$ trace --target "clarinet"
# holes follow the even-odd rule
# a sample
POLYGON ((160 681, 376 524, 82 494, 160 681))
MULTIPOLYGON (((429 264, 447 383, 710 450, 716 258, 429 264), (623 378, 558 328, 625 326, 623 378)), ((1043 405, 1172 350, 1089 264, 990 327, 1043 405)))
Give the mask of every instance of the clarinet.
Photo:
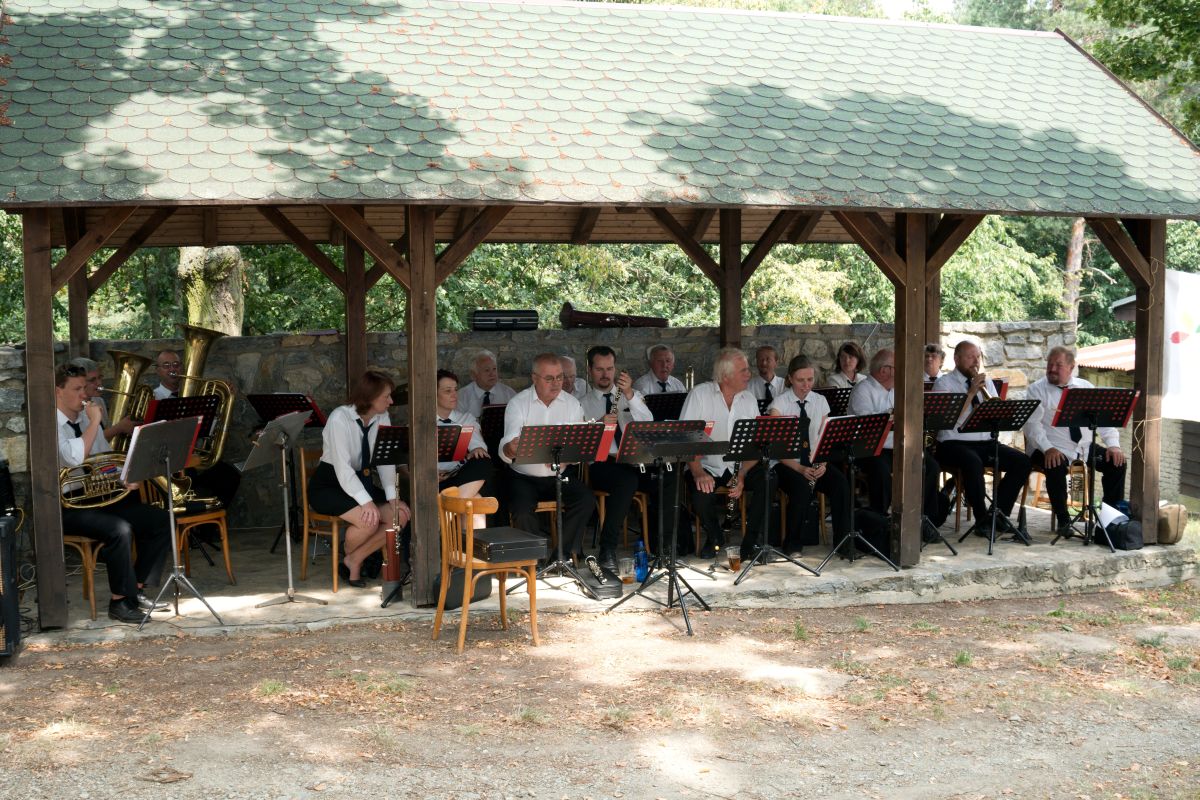
MULTIPOLYGON (((736 512, 738 505, 738 500, 733 497, 731 492, 727 505, 725 516, 721 526, 727 538, 732 531, 736 512)), ((733 474, 728 487, 731 491, 736 488, 742 462, 735 462, 733 470, 733 474)))

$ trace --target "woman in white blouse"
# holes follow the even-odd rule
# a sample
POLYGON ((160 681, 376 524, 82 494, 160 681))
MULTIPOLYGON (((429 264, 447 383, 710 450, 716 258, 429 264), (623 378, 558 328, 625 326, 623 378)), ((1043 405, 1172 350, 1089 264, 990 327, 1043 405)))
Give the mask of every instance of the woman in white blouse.
POLYGON ((323 451, 320 463, 308 483, 309 505, 317 512, 340 517, 349 524, 345 532, 344 557, 338 571, 350 586, 362 587, 367 584, 360 575, 364 558, 383 547, 386 529, 392 525, 394 512, 402 529, 411 517, 409 507, 396 497, 394 466, 369 467, 370 457, 380 426, 391 424, 387 414, 395 384, 389 377, 377 371, 369 370, 356 382, 350 394, 350 403, 339 407, 329 414, 323 433, 323 451))
POLYGON ((826 386, 838 388, 851 388, 860 380, 867 376, 859 370, 866 368, 867 360, 864 351, 856 342, 846 341, 838 350, 832 370, 827 380, 826 386))
MULTIPOLYGON (((459 487, 459 497, 475 497, 486 493, 484 489, 492 475, 493 468, 478 419, 469 412, 457 410, 459 381, 457 375, 449 370, 439 369, 437 373, 437 390, 436 397, 438 426, 448 425, 473 426, 473 430, 464 461, 438 462, 439 491, 449 487, 459 487)), ((486 527, 486 520, 483 515, 476 515, 475 523, 476 529, 486 527)))

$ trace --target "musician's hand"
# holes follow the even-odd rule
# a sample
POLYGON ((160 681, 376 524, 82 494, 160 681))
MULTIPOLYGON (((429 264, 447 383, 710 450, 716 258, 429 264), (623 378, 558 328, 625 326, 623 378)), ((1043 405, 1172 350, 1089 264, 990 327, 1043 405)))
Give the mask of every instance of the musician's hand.
POLYGON ((467 454, 467 459, 477 459, 490 457, 487 448, 475 448, 467 454))
POLYGON ((379 521, 379 511, 376 505, 372 501, 359 506, 360 513, 359 518, 361 527, 372 528, 378 525, 379 521))
POLYGON ((728 495, 731 500, 736 500, 742 496, 744 489, 744 482, 736 478, 727 486, 729 493, 728 495))
POLYGON ((1125 457, 1123 452, 1119 447, 1115 446, 1107 448, 1105 456, 1106 460, 1110 461, 1114 466, 1119 467, 1123 466, 1125 462, 1125 457))
POLYGON ((517 440, 515 439, 505 444, 503 451, 506 456, 510 459, 514 458, 515 456, 517 446, 516 444, 517 440))
POLYGON ((606 424, 619 424, 617 414, 613 412, 602 417, 601 421, 606 424))
POLYGON ((439 482, 446 479, 451 473, 451 471, 438 471, 438 478, 439 482))
POLYGON ((697 470, 693 468, 692 473, 695 487, 699 492, 707 494, 713 492, 715 487, 715 482, 712 476, 702 469, 697 470))
POLYGON ((106 429, 106 438, 111 438, 120 435, 127 435, 131 434, 134 427, 134 422, 130 417, 126 417, 106 429))
POLYGON ((1044 464, 1047 469, 1052 469, 1057 467, 1066 462, 1066 457, 1061 451, 1055 448, 1049 448, 1044 453, 1044 464))
POLYGON ((89 426, 92 426, 100 424, 102 417, 102 411, 98 403, 88 402, 84 406, 85 413, 89 421, 89 426))
POLYGON ((628 400, 632 400, 634 395, 633 388, 633 380, 630 374, 622 370, 617 379, 616 384, 618 389, 628 400))
POLYGON ((397 498, 391 502, 395 504, 395 514, 398 521, 399 528, 403 528, 408 523, 411 518, 411 511, 408 505, 403 501, 397 498))
POLYGON ((971 380, 970 391, 973 392, 977 391, 986 386, 987 376, 983 373, 977 373, 971 380))
POLYGON ((810 480, 816 480, 821 478, 826 472, 828 462, 820 462, 820 463, 810 468, 811 473, 810 480))

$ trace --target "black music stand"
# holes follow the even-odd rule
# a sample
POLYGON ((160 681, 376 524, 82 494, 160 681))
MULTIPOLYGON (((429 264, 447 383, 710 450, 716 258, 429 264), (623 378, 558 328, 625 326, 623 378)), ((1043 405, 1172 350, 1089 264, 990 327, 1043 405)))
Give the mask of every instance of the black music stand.
MULTIPOLYGON (((989 432, 993 447, 992 467, 993 467, 991 524, 988 539, 988 555, 993 555, 998 520, 1002 515, 998 508, 998 488, 1000 479, 999 456, 999 432, 1004 431, 1013 431, 1021 429, 1040 404, 1040 400, 1003 400, 992 398, 977 405, 958 429, 961 433, 989 432)), ((1027 533, 1016 527, 1005 518, 1016 539, 1031 547, 1031 541, 1027 533)), ((960 543, 970 534, 969 530, 959 539, 960 543)))
POLYGON ((189 458, 201 428, 202 420, 199 416, 146 424, 136 428, 132 435, 121 477, 123 483, 132 483, 164 477, 168 484, 165 494, 165 504, 168 510, 173 564, 172 570, 138 626, 139 631, 151 617, 151 609, 156 607, 169 588, 174 588, 175 615, 179 617, 179 585, 181 584, 205 605, 222 626, 223 621, 203 596, 185 575, 179 553, 173 500, 170 493, 171 464, 185 464, 189 458))
POLYGON ((645 403, 652 414, 654 421, 671 421, 678 420, 687 396, 687 392, 669 392, 644 395, 645 403))
POLYGON ((763 507, 760 534, 762 539, 754 556, 748 559, 743 552, 743 567, 734 582, 735 586, 740 584, 755 566, 784 561, 794 564, 819 577, 819 572, 770 544, 769 528, 771 501, 769 463, 771 459, 796 458, 801 455, 801 442, 809 433, 801 429, 799 416, 770 416, 737 420, 730 436, 730 447, 725 457, 726 461, 742 462, 752 460, 760 461, 764 469, 763 507))
MULTIPOLYGON (((322 428, 327 420, 311 395, 299 393, 246 394, 247 402, 256 410, 263 425, 286 414, 304 411, 311 412, 304 427, 322 428)), ((290 486, 289 509, 293 518, 300 516, 299 502, 296 493, 296 485, 293 459, 288 459, 289 476, 288 481, 290 486)), ((269 551, 273 555, 284 531, 282 524, 269 551)))
MULTIPOLYGON (((579 586, 583 594, 593 600, 600 599, 582 578, 572 563, 563 557, 563 541, 566 535, 563 525, 562 485, 565 481, 562 472, 564 464, 584 462, 589 463, 606 458, 616 426, 612 423, 572 423, 557 425, 526 425, 516 441, 516 452, 512 460, 512 464, 549 464, 554 473, 556 502, 557 548, 556 558, 537 573, 536 578, 541 580, 550 575, 569 578, 579 586)), ((524 583, 519 582, 512 590, 516 589, 524 583)))
MULTIPOLYGON (((822 431, 818 445, 811 458, 813 463, 845 459, 848 464, 848 483, 852 494, 855 483, 855 459, 879 455, 891 426, 891 415, 886 413, 865 415, 833 417, 828 418, 822 431)), ((852 563, 856 558, 855 552, 860 542, 897 572, 900 568, 861 534, 856 525, 855 508, 852 496, 850 502, 850 529, 833 547, 818 567, 816 572, 820 573, 844 545, 849 545, 846 557, 852 563)))
POLYGON ((853 389, 850 387, 838 388, 840 387, 825 387, 812 390, 826 399, 830 408, 830 417, 837 417, 845 415, 847 411, 850 395, 853 389))
MULTIPOLYGON (((924 406, 924 431, 928 434, 953 429, 967 399, 966 393, 933 392, 926 391, 923 396, 924 406)), ((922 525, 932 531, 935 535, 927 541, 923 535, 920 549, 923 550, 926 544, 939 541, 945 545, 953 555, 957 556, 958 552, 922 510, 922 525)), ((923 458, 927 457, 923 447, 923 458)))
MULTIPOLYGON (((663 533, 666 504, 665 489, 665 473, 673 470, 672 463, 684 463, 701 454, 708 448, 717 452, 725 452, 725 443, 711 443, 706 433, 710 423, 703 420, 631 422, 624 428, 617 462, 635 464, 644 469, 648 463, 655 467, 658 499, 658 545, 647 576, 635 591, 625 595, 605 611, 611 611, 636 595, 645 597, 670 609, 677 601, 689 636, 694 635, 685 599, 689 593, 704 610, 708 611, 712 608, 679 573, 680 566, 704 573, 678 560, 677 555, 678 524, 674 526, 669 543, 665 542, 663 533), (647 594, 648 588, 663 578, 667 578, 667 602, 647 594)), ((672 513, 678 514, 681 495, 681 481, 677 479, 672 513)))
POLYGON ((296 594, 294 589, 291 538, 291 521, 292 517, 290 505, 293 493, 289 478, 293 473, 291 467, 291 452, 294 443, 311 417, 311 410, 306 409, 294 411, 272 419, 265 427, 255 443, 254 448, 239 470, 243 472, 270 463, 274 457, 273 448, 279 451, 284 519, 281 534, 285 539, 285 556, 287 567, 287 590, 284 595, 256 604, 257 608, 292 602, 306 602, 326 605, 326 600, 296 594))
MULTIPOLYGON (((1093 456, 1096 447, 1099 427, 1121 428, 1127 426, 1140 392, 1133 389, 1107 387, 1101 388, 1067 387, 1063 391, 1052 422, 1053 427, 1063 427, 1090 428, 1091 437, 1085 462, 1085 506, 1072 522, 1072 526, 1082 516, 1085 527, 1083 543, 1088 545, 1097 539, 1097 529, 1103 534, 1111 552, 1115 552, 1115 548, 1105 528, 1100 524, 1094 495, 1095 463, 1093 456)), ((1051 542, 1052 545, 1065 536, 1070 537, 1075 531, 1072 527, 1066 532, 1058 533, 1051 542)))
POLYGON ((148 412, 148 422, 157 422, 174 420, 197 416, 202 418, 198 438, 204 438, 210 435, 217 418, 217 414, 220 404, 220 398, 215 395, 199 395, 187 397, 171 397, 156 401, 151 412, 148 412))

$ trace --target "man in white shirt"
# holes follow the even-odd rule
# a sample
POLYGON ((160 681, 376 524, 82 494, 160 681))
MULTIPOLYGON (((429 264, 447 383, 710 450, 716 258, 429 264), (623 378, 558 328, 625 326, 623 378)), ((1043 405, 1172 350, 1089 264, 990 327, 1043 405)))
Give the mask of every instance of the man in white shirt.
POLYGON ((99 365, 95 360, 84 357, 72 358, 68 363, 85 371, 85 397, 89 406, 93 404, 101 410, 101 425, 107 441, 119 435, 129 435, 134 427, 132 419, 127 417, 113 424, 109 418, 107 404, 102 392, 102 377, 99 365))
POLYGON ((588 391, 586 382, 582 379, 578 377, 577 369, 577 365, 574 358, 570 356, 560 355, 560 362, 563 368, 564 377, 563 382, 564 388, 572 394, 577 399, 581 400, 588 391))
MULTIPOLYGON (((736 502, 745 491, 748 511, 746 533, 741 546, 743 559, 752 559, 762 518, 752 503, 753 496, 762 490, 765 470, 755 461, 742 462, 737 478, 732 473, 733 462, 726 462, 720 453, 697 458, 689 464, 688 477, 692 488, 691 499, 693 509, 699 518, 705 537, 700 554, 702 558, 713 558, 715 548, 726 544, 721 522, 724 510, 721 497, 714 494, 714 490, 721 487, 729 487, 728 501, 736 502)), ((715 422, 710 435, 713 441, 729 441, 737 420, 758 417, 758 403, 747 388, 751 374, 747 358, 740 349, 724 348, 718 352, 714 364, 712 381, 697 385, 687 396, 680 416, 680 420, 706 420, 715 422)))
POLYGON ((1065 388, 1094 388, 1091 383, 1074 375, 1075 353, 1067 347, 1057 346, 1048 352, 1045 376, 1032 384, 1027 393, 1027 398, 1041 400, 1041 404, 1023 428, 1027 452, 1035 465, 1045 473, 1045 484, 1055 518, 1056 533, 1069 535, 1071 519, 1067 504, 1067 475, 1070 463, 1074 460, 1094 459, 1095 467, 1102 475, 1103 502, 1113 507, 1123 499, 1126 468, 1125 457, 1119 443, 1119 430, 1109 427, 1096 429, 1103 446, 1093 445, 1091 428, 1054 427, 1052 423, 1065 388))
MULTIPOLYGON (((975 406, 983 401, 982 392, 986 391, 989 397, 998 397, 995 385, 980 372, 982 357, 979 347, 969 340, 963 340, 954 349, 955 369, 941 376, 934 384, 933 392, 967 392, 968 398, 953 430, 940 430, 937 458, 943 469, 959 471, 965 494, 975 518, 974 531, 980 535, 991 528, 983 470, 986 465, 992 465, 993 447, 989 433, 961 433, 956 429, 963 424, 975 406)), ((1030 472, 1031 462, 1027 455, 1002 443, 999 447, 999 466, 1003 474, 995 503, 1002 515, 997 529, 1005 533, 1016 531, 1007 518, 1030 472)))
MULTIPOLYGON (((110 618, 125 623, 141 623, 147 610, 165 610, 165 605, 156 606, 142 594, 141 589, 170 549, 170 523, 167 511, 141 502, 132 491, 118 502, 99 508, 64 508, 62 514, 64 530, 102 542, 101 556, 105 562, 111 596, 108 613, 110 618), (133 545, 136 541, 137 561, 132 558, 133 545)), ((101 411, 99 407, 85 403, 85 369, 65 363, 55 371, 55 398, 58 426, 58 459, 60 467, 76 467, 88 458, 110 450, 100 424, 101 411)), ((67 495, 80 489, 69 484, 63 487, 67 495)))
POLYGON ((518 393, 504 383, 499 382, 497 361, 495 355, 487 350, 480 350, 474 359, 471 369, 472 382, 458 390, 458 410, 468 412, 477 418, 481 416, 483 406, 507 403, 518 393))
POLYGON ((182 382, 180 374, 182 363, 178 354, 174 351, 164 350, 157 354, 155 362, 156 372, 160 383, 153 391, 154 400, 162 400, 177 396, 182 382))
POLYGON ((748 388, 758 401, 760 408, 764 413, 776 396, 783 394, 785 387, 784 377, 776 375, 779 357, 775 347, 768 345, 757 347, 755 354, 755 360, 757 372, 751 379, 748 388))
POLYGON ((615 352, 607 345, 597 345, 587 351, 587 364, 592 386, 580 401, 585 419, 616 423, 618 428, 607 460, 592 463, 589 468, 589 482, 592 489, 607 492, 608 496, 605 502, 605 520, 600 535, 598 559, 601 565, 616 572, 616 551, 620 534, 635 492, 639 487, 639 470, 632 465, 617 463, 616 459, 621 435, 629 421, 652 421, 653 417, 641 394, 633 390, 631 376, 623 370, 618 375, 615 363, 615 352))
POLYGON ((644 395, 673 392, 683 392, 687 390, 682 382, 671 374, 675 364, 675 357, 670 347, 664 344, 659 344, 650 348, 647 353, 647 361, 649 365, 649 371, 635 382, 633 388, 644 395))
MULTIPOLYGON (((517 442, 525 425, 581 423, 584 419, 579 401, 563 390, 563 374, 558 355, 543 352, 534 359, 530 387, 516 394, 506 407, 504 433, 499 446, 501 459, 511 466, 510 507, 515 528, 531 532, 540 531, 534 509, 539 501, 556 499, 555 477, 550 464, 512 464, 517 442)), ((563 505, 562 550, 566 556, 582 555, 583 531, 594 507, 592 491, 579 479, 579 464, 573 464, 562 469, 567 479, 562 485, 563 505)))

